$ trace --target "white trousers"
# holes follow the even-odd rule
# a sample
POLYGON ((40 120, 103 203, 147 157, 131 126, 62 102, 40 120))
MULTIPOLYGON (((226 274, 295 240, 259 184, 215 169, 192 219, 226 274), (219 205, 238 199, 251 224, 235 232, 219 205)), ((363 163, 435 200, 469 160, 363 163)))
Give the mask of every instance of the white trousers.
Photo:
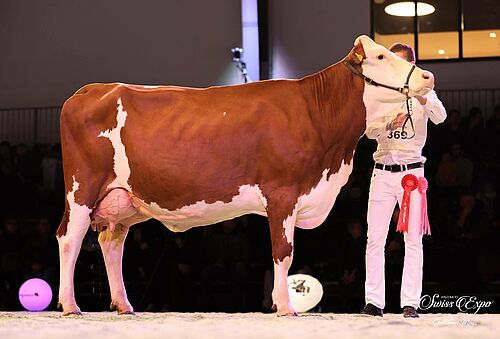
MULTIPOLYGON (((402 178, 407 174, 412 174, 418 177, 424 177, 424 168, 419 168, 401 172, 393 172, 377 169, 373 171, 369 195, 367 220, 368 224, 368 237, 366 253, 366 266, 365 299, 366 303, 370 303, 382 309, 385 307, 385 264, 384 251, 390 222, 396 202, 401 206, 401 202, 404 190, 401 185, 402 178)), ((422 289, 423 263, 422 235, 419 235, 421 216, 421 195, 417 189, 411 192, 410 203, 410 211, 408 227, 408 233, 404 232, 405 251, 400 300, 401 307, 408 306, 418 307, 422 289)))

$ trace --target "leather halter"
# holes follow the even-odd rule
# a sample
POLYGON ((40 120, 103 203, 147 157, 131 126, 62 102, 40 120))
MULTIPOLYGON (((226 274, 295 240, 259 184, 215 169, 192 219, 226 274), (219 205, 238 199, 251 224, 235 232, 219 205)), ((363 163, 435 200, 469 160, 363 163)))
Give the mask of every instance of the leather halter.
POLYGON ((415 131, 413 121, 411 117, 413 113, 412 110, 411 99, 409 95, 409 84, 410 78, 417 65, 413 64, 408 74, 405 82, 403 87, 397 87, 383 84, 376 81, 366 76, 361 72, 359 71, 351 64, 345 59, 343 59, 342 63, 347 66, 348 69, 356 75, 360 77, 367 83, 374 86, 379 87, 383 87, 388 89, 393 90, 405 95, 406 99, 406 106, 408 114, 402 126, 402 130, 404 131, 407 122, 410 121, 411 126, 413 130, 413 135, 407 139, 412 139, 415 135, 415 131))
POLYGON ((409 89, 409 82, 411 75, 416 67, 416 65, 412 65, 412 67, 409 72, 407 76, 406 81, 403 86, 404 87, 396 87, 380 83, 366 76, 355 68, 354 66, 350 64, 347 60, 343 59, 343 64, 346 65, 351 72, 360 77, 367 83, 374 86, 378 87, 378 86, 393 90, 405 95, 407 97, 408 97, 409 89))

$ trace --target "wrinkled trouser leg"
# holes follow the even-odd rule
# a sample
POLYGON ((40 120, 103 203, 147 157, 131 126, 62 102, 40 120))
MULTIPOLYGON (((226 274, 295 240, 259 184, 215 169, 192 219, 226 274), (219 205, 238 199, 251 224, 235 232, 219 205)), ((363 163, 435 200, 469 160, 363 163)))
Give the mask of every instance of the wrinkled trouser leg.
POLYGON ((382 309, 385 307, 385 283, 384 266, 385 264, 384 251, 389 225, 396 202, 396 196, 393 191, 393 187, 390 176, 393 173, 375 169, 372 176, 369 196, 367 220, 368 226, 368 236, 366 252, 366 270, 365 293, 365 303, 370 303, 382 309))

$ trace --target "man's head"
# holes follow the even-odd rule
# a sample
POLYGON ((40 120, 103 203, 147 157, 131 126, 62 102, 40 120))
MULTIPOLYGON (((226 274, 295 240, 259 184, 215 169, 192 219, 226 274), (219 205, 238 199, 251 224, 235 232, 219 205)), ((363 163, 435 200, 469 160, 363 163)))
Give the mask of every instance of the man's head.
POLYGON ((414 64, 416 60, 414 51, 412 47, 406 44, 402 43, 395 43, 388 49, 392 52, 409 62, 414 64))

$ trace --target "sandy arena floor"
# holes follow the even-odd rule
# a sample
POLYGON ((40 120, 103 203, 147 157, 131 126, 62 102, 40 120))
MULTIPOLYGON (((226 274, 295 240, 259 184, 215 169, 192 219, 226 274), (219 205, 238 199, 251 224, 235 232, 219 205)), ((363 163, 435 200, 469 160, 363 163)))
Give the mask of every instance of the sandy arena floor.
POLYGON ((231 338, 374 338, 433 338, 500 338, 500 315, 494 314, 423 314, 420 319, 405 319, 399 314, 385 314, 383 318, 374 318, 351 314, 305 314, 298 317, 277 318, 274 314, 248 313, 241 314, 210 313, 139 313, 135 316, 118 316, 113 313, 101 312, 86 313, 82 316, 62 317, 61 313, 53 312, 30 313, 26 312, 0 312, 0 338, 10 339, 19 338, 69 338, 73 339, 114 338, 214 338, 218 339, 231 338))

